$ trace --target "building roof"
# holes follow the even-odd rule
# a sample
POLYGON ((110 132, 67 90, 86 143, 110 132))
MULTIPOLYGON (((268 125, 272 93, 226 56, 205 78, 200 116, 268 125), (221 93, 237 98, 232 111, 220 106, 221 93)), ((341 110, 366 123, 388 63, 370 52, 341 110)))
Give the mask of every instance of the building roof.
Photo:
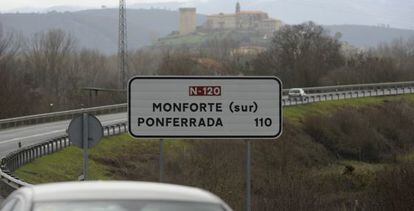
POLYGON ((237 14, 228 14, 220 13, 218 14, 209 15, 206 17, 227 17, 234 16, 237 14))
POLYGON ((226 16, 236 16, 237 14, 252 15, 259 15, 257 14, 263 15, 261 14, 267 15, 267 13, 262 11, 241 11, 238 13, 234 13, 228 14, 222 13, 210 15, 208 15, 208 17, 212 17, 221 16, 221 17, 226 16))
POLYGON ((281 21, 277 19, 269 18, 270 19, 265 19, 261 21, 263 22, 281 22, 281 21))
POLYGON ((268 14, 266 12, 260 11, 240 11, 239 15, 240 14, 268 14))
POLYGON ((188 7, 184 7, 186 8, 179 8, 179 11, 192 11, 190 12, 196 11, 196 8, 188 7))

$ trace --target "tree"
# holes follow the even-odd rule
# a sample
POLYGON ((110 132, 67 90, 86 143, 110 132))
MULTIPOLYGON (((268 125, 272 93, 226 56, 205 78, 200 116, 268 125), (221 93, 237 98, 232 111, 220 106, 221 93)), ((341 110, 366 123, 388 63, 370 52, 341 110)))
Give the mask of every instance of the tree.
POLYGON ((70 74, 75 70, 72 62, 73 58, 73 52, 75 45, 74 39, 63 31, 59 29, 54 29, 44 33, 39 33, 34 36, 27 52, 26 53, 26 61, 29 69, 32 71, 32 75, 36 86, 43 88, 47 94, 55 99, 56 103, 57 103, 64 98, 59 98, 69 89, 64 85, 66 85, 65 81, 70 74))
POLYGON ((163 75, 193 75, 194 69, 194 64, 190 57, 192 57, 189 53, 173 52, 169 49, 163 53, 162 60, 159 67, 158 74, 163 75))
POLYGON ((215 59, 221 62, 229 62, 232 58, 232 52, 240 46, 240 43, 230 38, 220 39, 219 39, 215 37, 214 38, 206 40, 201 46, 199 50, 200 56, 201 57, 207 57, 215 59))
POLYGON ((286 86, 314 86, 319 84, 321 77, 343 64, 344 60, 340 50, 342 46, 337 37, 330 37, 323 27, 310 22, 299 25, 289 25, 283 26, 280 30, 275 33, 270 46, 266 51, 258 55, 256 59, 253 61, 254 73, 261 75, 275 75, 281 78, 286 86))
POLYGON ((410 80, 414 80, 414 38, 408 40, 398 39, 390 43, 384 43, 375 48, 370 49, 364 52, 352 52, 346 56, 346 64, 342 67, 328 73, 323 80, 324 84, 340 84, 363 83, 373 83, 388 82, 410 80))
POLYGON ((161 53, 153 49, 141 49, 129 54, 130 61, 129 59, 129 65, 130 69, 129 70, 132 75, 152 75, 156 73, 160 63, 162 59, 162 57, 161 53))
POLYGON ((35 95, 31 91, 28 84, 24 83, 24 75, 22 74, 20 63, 18 59, 18 55, 21 45, 21 41, 11 34, 4 34, 1 29, 1 24, 0 26, 0 97, 1 101, 0 106, 0 119, 5 118, 18 116, 29 113, 32 109, 31 104, 35 104, 36 98, 32 99, 35 95))
POLYGON ((12 34, 7 34, 3 32, 3 28, 1 22, 0 23, 0 65, 5 65, 5 64, 8 60, 8 58, 15 56, 15 55, 20 49, 21 40, 15 39, 13 38, 16 37, 12 34))

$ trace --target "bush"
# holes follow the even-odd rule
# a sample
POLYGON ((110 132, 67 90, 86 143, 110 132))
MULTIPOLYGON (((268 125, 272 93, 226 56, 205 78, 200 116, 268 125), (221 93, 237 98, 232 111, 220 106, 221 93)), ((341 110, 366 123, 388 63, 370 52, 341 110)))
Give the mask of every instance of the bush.
POLYGON ((316 142, 320 143, 339 159, 342 158, 355 160, 372 162, 387 161, 395 161, 397 153, 408 151, 412 144, 414 121, 414 110, 409 102, 405 101, 394 101, 392 102, 386 102, 382 105, 359 108, 343 108, 328 117, 316 116, 309 116, 304 121, 304 129, 316 142))
POLYGON ((366 202, 369 206, 371 210, 412 210, 414 206, 414 163, 405 163, 396 167, 388 168, 384 170, 377 173, 375 181, 372 186, 366 202))

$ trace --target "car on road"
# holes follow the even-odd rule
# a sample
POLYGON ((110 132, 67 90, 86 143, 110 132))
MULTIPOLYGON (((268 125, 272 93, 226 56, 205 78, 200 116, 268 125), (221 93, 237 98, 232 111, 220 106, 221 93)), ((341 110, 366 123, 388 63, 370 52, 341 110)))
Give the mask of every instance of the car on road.
POLYGON ((304 90, 300 88, 291 88, 293 89, 289 89, 288 93, 288 97, 291 98, 297 98, 306 99, 307 97, 307 96, 304 90))
POLYGON ((223 200, 211 193, 201 189, 177 185, 144 182, 108 181, 96 181, 94 182, 71 182, 37 185, 21 188, 13 192, 2 204, 1 211, 79 211, 83 210, 88 211, 191 211, 230 211, 232 210, 223 200))

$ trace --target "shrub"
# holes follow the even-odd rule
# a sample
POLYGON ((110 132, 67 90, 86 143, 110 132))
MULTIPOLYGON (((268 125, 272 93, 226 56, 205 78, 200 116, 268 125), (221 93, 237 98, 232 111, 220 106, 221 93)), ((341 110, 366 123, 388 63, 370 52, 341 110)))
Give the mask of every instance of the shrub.
POLYGON ((375 182, 373 184, 370 191, 366 202, 369 206, 371 210, 411 210, 414 206, 414 163, 405 163, 395 167, 391 167, 377 173, 375 182))

